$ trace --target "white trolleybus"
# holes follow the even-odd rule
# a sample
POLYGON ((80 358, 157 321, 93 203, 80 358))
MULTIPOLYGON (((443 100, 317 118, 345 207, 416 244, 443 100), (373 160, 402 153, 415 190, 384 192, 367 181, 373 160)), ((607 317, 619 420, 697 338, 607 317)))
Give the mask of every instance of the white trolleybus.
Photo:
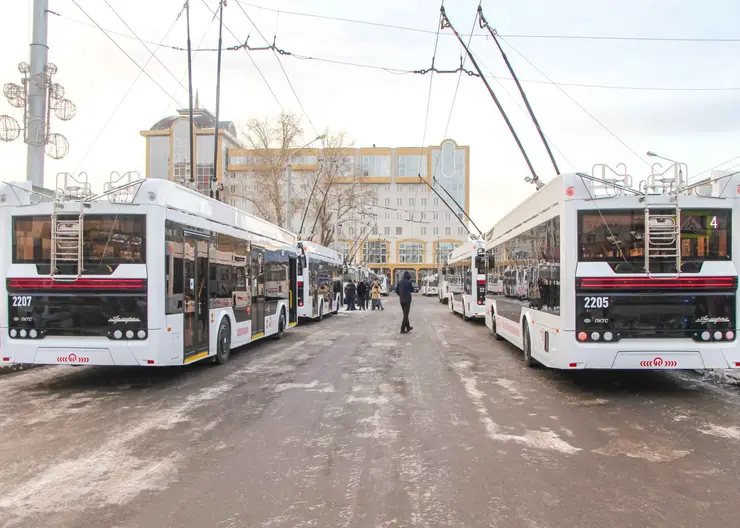
POLYGON ((32 187, 27 182, 0 184, 0 229, 8 235, 3 238, 1 269, 3 294, 8 301, 0 303, 0 359, 1 363, 155 366, 182 365, 209 358, 221 365, 227 361, 231 349, 267 336, 279 337, 298 320, 294 304, 297 257, 294 234, 173 182, 158 179, 136 180, 130 173, 108 184, 104 193, 94 196, 85 178, 76 179, 67 174, 58 175, 56 192, 32 187))
POLYGON ((497 338, 504 338, 523 350, 527 366, 538 364, 560 369, 692 369, 740 367, 740 353, 736 337, 738 271, 732 257, 740 252, 740 237, 731 236, 739 222, 740 176, 732 175, 688 185, 685 166, 673 166, 659 174, 657 164, 647 178, 635 187, 623 164, 619 173, 605 166, 595 166, 593 175, 579 173, 558 176, 501 219, 485 237, 489 284, 503 282, 503 288, 488 289, 486 324, 497 338))
POLYGON ((421 287, 420 288, 420 293, 425 296, 438 296, 438 274, 435 273, 427 275, 423 278, 421 287))
POLYGON ((301 318, 322 320, 323 316, 330 313, 334 314, 338 312, 341 305, 342 297, 343 260, 339 253, 329 248, 307 241, 302 241, 297 243, 300 254, 297 276, 298 306, 298 317, 301 318))
POLYGON ((486 286, 486 263, 484 242, 480 240, 464 242, 450 254, 446 268, 447 303, 451 312, 460 313, 465 320, 472 319, 481 319, 485 317, 486 286))
POLYGON ((383 273, 379 274, 381 275, 377 275, 377 279, 380 287, 380 292, 382 296, 389 296, 390 292, 390 289, 388 277, 383 273))

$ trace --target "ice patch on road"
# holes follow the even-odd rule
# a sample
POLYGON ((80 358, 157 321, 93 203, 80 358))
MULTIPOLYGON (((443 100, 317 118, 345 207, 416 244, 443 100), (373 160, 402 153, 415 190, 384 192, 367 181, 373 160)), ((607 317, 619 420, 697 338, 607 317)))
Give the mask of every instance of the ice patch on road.
POLYGON ((513 442, 528 447, 539 449, 557 451, 564 454, 574 454, 582 450, 580 448, 573 446, 564 440, 556 433, 548 429, 538 430, 528 430, 522 435, 515 435, 502 432, 500 426, 493 421, 487 411, 483 402, 484 393, 477 388, 477 379, 469 372, 470 362, 462 361, 452 364, 453 369, 458 375, 470 400, 471 400, 490 439, 494 441, 507 442, 513 442))
POLYGON ((740 428, 736 426, 730 426, 726 427, 713 424, 709 424, 703 429, 699 429, 699 433, 700 432, 704 434, 723 438, 732 439, 740 439, 740 428))
POLYGON ((517 390, 515 382, 502 378, 498 378, 494 383, 508 392, 514 400, 526 400, 528 399, 524 396, 517 390))
POLYGON ((613 439, 605 446, 593 450, 594 453, 612 457, 622 455, 632 458, 637 458, 656 463, 663 462, 669 462, 686 456, 691 452, 687 450, 672 449, 665 447, 663 442, 651 445, 641 442, 635 442, 625 439, 613 439))
POLYGON ((283 383, 274 386, 273 390, 276 392, 283 392, 288 390, 303 389, 312 392, 334 393, 335 389, 331 386, 327 384, 321 384, 316 380, 307 383, 283 383))

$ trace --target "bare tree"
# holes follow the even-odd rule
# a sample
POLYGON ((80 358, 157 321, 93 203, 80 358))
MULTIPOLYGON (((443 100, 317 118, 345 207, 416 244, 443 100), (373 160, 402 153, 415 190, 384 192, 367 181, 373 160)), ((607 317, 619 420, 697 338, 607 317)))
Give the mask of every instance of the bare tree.
POLYGON ((250 188, 242 197, 252 204, 256 215, 278 225, 285 225, 286 216, 285 169, 292 155, 297 155, 296 146, 300 142, 303 132, 299 117, 293 114, 281 113, 276 120, 264 119, 250 119, 247 124, 244 139, 245 143, 253 152, 254 177, 250 178, 250 188))
POLYGON ((296 210, 303 211, 302 226, 299 230, 302 238, 315 241, 324 246, 328 246, 337 239, 337 228, 339 224, 356 223, 366 223, 370 217, 374 215, 372 208, 375 204, 376 194, 371 185, 362 185, 359 175, 359 169, 355 163, 353 142, 348 141, 345 133, 330 134, 326 132, 319 169, 313 178, 305 178, 297 188, 293 200, 296 210))

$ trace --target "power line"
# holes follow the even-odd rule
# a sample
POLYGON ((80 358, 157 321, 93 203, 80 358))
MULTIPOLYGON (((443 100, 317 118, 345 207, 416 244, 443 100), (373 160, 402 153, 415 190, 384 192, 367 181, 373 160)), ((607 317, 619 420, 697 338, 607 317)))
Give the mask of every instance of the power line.
MULTIPOLYGON (((692 178, 697 178, 702 175, 734 161, 740 159, 740 155, 737 155, 737 156, 716 165, 700 172, 692 176, 692 178)), ((728 169, 723 169, 726 170, 730 170, 735 167, 731 167, 728 169)))
MULTIPOLYGON (((122 97, 97 134, 84 154, 81 158, 72 174, 76 173, 91 151, 94 146, 107 128, 112 119, 116 114, 140 78, 145 69, 154 57, 159 48, 159 44, 152 52, 150 49, 150 55, 143 67, 138 73, 122 97)), ((185 8, 182 8, 169 28, 161 40, 163 42, 174 28, 181 16, 185 8)))
POLYGON ((147 72, 108 34, 79 4, 76 0, 71 0, 90 21, 94 23, 96 27, 102 31, 106 36, 121 52, 125 54, 128 59, 132 62, 158 87, 171 99, 178 105, 181 104, 147 72))
MULTIPOLYGON (((275 57, 295 98, 308 122, 318 137, 320 134, 314 125, 308 114, 289 77, 276 50, 273 48, 272 50, 275 57)), ((250 16, 239 2, 236 2, 241 11, 242 11, 254 28, 266 43, 269 45, 269 41, 263 35, 250 16)))
MULTIPOLYGON (((617 85, 582 83, 554 82, 535 79, 519 79, 524 83, 528 83, 592 89, 601 89, 635 91, 682 92, 707 92, 740 91, 740 87, 668 87, 617 85)), ((313 61, 345 66, 376 70, 395 75, 422 74, 430 73, 430 69, 408 69, 355 62, 323 57, 319 57, 294 53, 285 53, 296 59, 313 61)), ((143 39, 138 39, 144 43, 175 51, 186 51, 186 48, 143 39)), ((107 33, 129 39, 137 40, 134 36, 114 30, 103 28, 107 33)), ((202 39, 197 48, 193 50, 194 55, 199 52, 217 52, 217 48, 203 48, 202 39)), ((93 27, 97 26, 63 15, 59 15, 63 19, 86 26, 93 27)), ((244 43, 223 48, 224 51, 238 51, 246 47, 244 43)), ((461 70, 433 70, 437 73, 455 73, 461 70)), ((498 76, 497 80, 513 81, 512 77, 498 76)), ((501 37, 508 35, 496 33, 501 37)), ((474 72, 464 71, 470 75, 474 72)), ((430 31, 423 30, 428 33, 435 33, 430 31)))
MULTIPOLYGON (((246 48, 240 48, 244 50, 253 65, 258 72, 271 94, 283 113, 286 113, 285 109, 279 100, 266 78, 257 64, 254 59, 246 48)), ((237 42, 240 42, 238 38, 234 32, 224 23, 223 26, 232 36, 237 42)), ((215 11, 211 9, 207 2, 205 0, 201 0, 211 14, 215 16, 215 11)))
MULTIPOLYGON (((719 38, 713 37, 709 38, 679 37, 651 37, 629 36, 552 35, 542 34, 503 34, 502 37, 527 39, 590 40, 620 41, 673 42, 740 42, 740 38, 719 38)), ((252 7, 281 14, 320 19, 371 26, 375 27, 428 34, 432 34, 436 32, 426 29, 362 20, 292 11, 271 8, 237 0, 237 2, 252 7)), ((461 35, 472 37, 488 37, 487 33, 475 33, 471 31, 470 35, 461 35)))
POLYGON ((620 143, 636 157, 650 167, 650 163, 641 156, 610 129, 577 101, 561 87, 559 86, 548 76, 508 42, 503 37, 499 36, 503 42, 504 42, 517 54, 544 77, 554 85, 567 97, 620 143))

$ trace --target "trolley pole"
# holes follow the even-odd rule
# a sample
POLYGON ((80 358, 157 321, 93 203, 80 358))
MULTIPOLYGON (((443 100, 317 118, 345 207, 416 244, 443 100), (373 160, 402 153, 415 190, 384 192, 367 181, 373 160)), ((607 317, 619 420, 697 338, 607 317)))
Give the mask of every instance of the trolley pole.
POLYGON ((30 78, 28 96, 28 120, 27 165, 26 179, 36 186, 43 187, 44 181, 45 141, 41 140, 46 138, 48 130, 46 100, 46 88, 44 84, 48 58, 47 32, 48 10, 48 0, 33 0, 33 21, 32 40, 30 44, 30 78))

